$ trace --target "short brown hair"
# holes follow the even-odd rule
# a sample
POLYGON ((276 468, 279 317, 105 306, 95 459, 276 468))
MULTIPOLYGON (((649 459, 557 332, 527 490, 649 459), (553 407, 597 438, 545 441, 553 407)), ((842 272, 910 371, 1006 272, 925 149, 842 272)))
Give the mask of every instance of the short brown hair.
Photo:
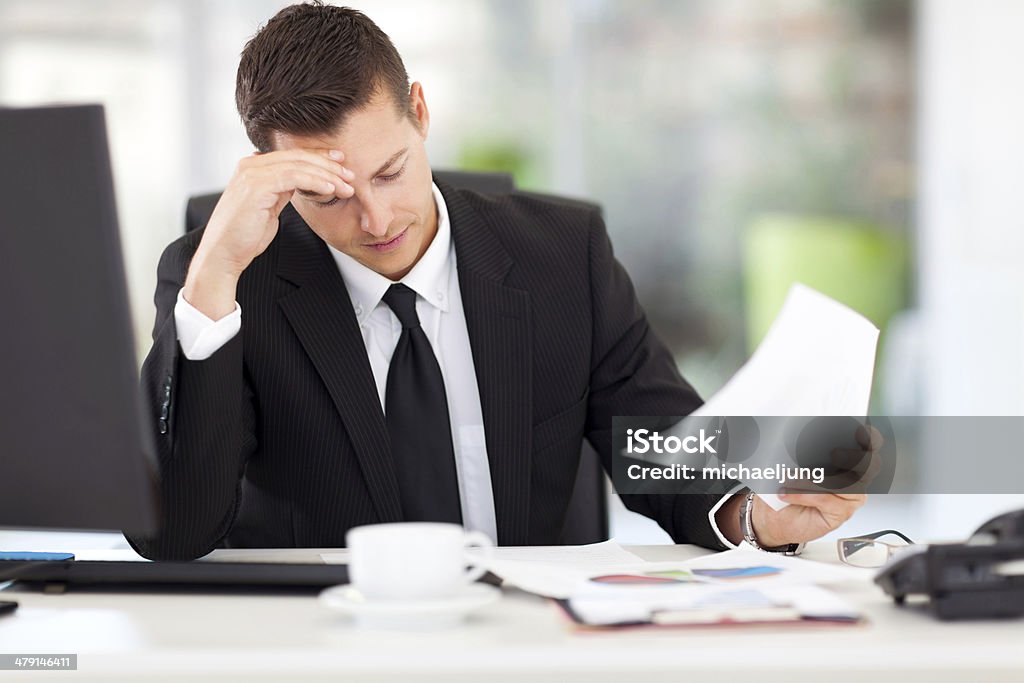
POLYGON ((273 132, 301 135, 330 134, 341 125, 348 114, 366 105, 376 94, 387 93, 393 100, 399 114, 415 118, 408 100, 409 80, 402 59, 386 34, 363 13, 349 8, 326 5, 316 2, 292 5, 281 10, 248 42, 242 52, 236 80, 236 105, 250 141, 261 152, 270 151, 273 132))

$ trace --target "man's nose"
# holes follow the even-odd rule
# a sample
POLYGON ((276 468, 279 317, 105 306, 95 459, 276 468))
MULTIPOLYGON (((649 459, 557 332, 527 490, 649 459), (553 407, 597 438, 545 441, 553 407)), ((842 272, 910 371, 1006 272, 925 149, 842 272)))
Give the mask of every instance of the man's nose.
POLYGON ((391 214, 386 207, 370 199, 360 202, 360 226, 362 230, 376 237, 383 237, 387 232, 391 219, 391 214))

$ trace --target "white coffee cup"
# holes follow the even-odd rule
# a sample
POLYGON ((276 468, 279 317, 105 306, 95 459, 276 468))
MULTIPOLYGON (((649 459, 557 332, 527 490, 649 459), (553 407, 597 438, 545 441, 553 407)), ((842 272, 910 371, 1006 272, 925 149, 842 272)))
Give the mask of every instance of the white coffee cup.
POLYGON ((347 532, 346 541, 350 553, 349 575, 352 585, 367 599, 395 600, 435 599, 453 596, 485 573, 494 548, 490 537, 478 531, 467 531, 457 524, 426 522, 402 522, 355 527, 347 532), (471 554, 466 549, 473 546, 481 548, 482 552, 471 554))

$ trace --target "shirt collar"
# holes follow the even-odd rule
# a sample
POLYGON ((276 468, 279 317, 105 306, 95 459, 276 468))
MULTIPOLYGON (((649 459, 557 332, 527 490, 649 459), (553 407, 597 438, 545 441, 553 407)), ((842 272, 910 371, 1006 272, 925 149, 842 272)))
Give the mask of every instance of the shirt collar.
MULTIPOLYGON (((427 250, 406 276, 399 281, 415 291, 430 304, 444 312, 449 310, 449 278, 452 265, 451 232, 449 217, 444 199, 436 184, 432 184, 432 191, 437 211, 437 231, 427 250)), ((370 269, 332 246, 328 245, 346 285, 358 323, 362 325, 380 302, 392 283, 389 279, 370 269)))

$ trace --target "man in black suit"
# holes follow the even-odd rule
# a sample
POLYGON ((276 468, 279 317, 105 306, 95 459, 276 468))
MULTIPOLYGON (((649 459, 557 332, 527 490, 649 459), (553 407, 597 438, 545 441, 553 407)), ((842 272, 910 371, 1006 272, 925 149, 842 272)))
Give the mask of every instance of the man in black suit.
MULTIPOLYGON (((493 199, 433 182, 424 146, 430 122, 422 85, 409 83, 402 60, 381 30, 358 11, 316 4, 295 5, 279 12, 246 46, 239 67, 235 100, 257 153, 240 161, 205 229, 178 239, 166 249, 160 263, 154 345, 144 365, 143 380, 157 429, 163 509, 159 536, 129 539, 143 555, 158 558, 193 558, 218 547, 340 546, 349 527, 405 519, 451 521, 484 531, 501 544, 551 544, 559 538, 585 437, 609 467, 613 415, 686 415, 702 403, 649 327, 597 213, 514 194, 493 199)), ((693 495, 624 497, 627 506, 658 521, 674 539, 720 549, 740 541, 740 496, 693 495)), ((765 548, 813 539, 843 523, 863 501, 863 496, 793 494, 790 506, 777 513, 754 498, 751 531, 765 548)))

